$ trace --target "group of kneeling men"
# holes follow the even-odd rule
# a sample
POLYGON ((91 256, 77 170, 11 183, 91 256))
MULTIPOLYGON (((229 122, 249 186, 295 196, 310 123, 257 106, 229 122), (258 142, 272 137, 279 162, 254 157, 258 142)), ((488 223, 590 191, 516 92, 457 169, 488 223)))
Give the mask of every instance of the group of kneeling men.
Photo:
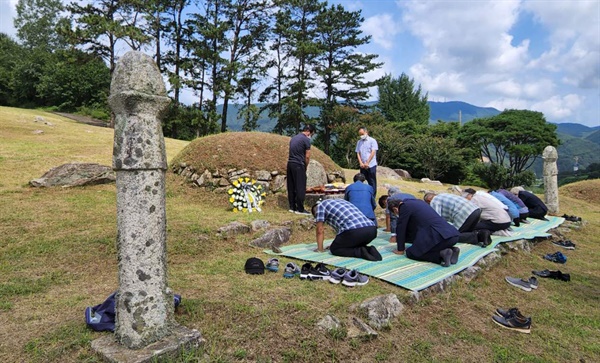
MULTIPOLYGON (((390 241, 398 246, 394 253, 406 256, 411 259, 439 264, 445 267, 457 263, 460 251, 455 245, 459 242, 473 244, 485 247, 491 243, 491 233, 510 235, 508 231, 512 224, 518 226, 522 223, 528 223, 527 218, 545 219, 547 207, 538 197, 520 187, 515 187, 509 191, 502 189, 488 192, 465 189, 461 196, 448 193, 435 194, 426 192, 422 201, 410 194, 402 193, 396 188, 390 188, 389 193, 379 198, 378 204, 386 210, 386 231, 393 232, 390 241), (411 243, 410 247, 406 248, 406 243, 411 243)), ((358 173, 354 178, 354 183, 347 187, 344 199, 330 199, 322 201, 312 207, 312 213, 316 220, 317 252, 324 252, 324 224, 326 223, 335 229, 337 235, 329 247, 332 255, 361 258, 373 261, 380 261, 382 257, 375 247, 367 245, 377 236, 377 223, 374 211, 376 207, 374 189, 364 182, 364 176, 358 173)))

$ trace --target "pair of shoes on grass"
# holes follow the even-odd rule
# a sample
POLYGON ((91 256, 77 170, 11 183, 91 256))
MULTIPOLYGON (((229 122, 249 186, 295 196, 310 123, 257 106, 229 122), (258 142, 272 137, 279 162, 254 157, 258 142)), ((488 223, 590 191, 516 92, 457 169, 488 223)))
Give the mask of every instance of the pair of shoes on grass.
POLYGON ((513 286, 514 286, 528 292, 538 288, 539 284, 536 277, 533 276, 526 280, 525 279, 512 277, 506 276, 508 277, 505 277, 506 282, 513 286))
POLYGON ((532 273, 537 276, 545 278, 549 278, 563 281, 567 282, 570 281, 570 274, 566 273, 563 273, 559 270, 555 271, 551 271, 551 270, 546 269, 544 270, 533 270, 532 273))
POLYGON ((582 221, 581 217, 579 217, 577 216, 564 214, 563 216, 562 216, 565 220, 573 222, 578 222, 582 221))
POLYGON ((357 286, 361 286, 365 285, 369 282, 369 278, 365 275, 358 273, 358 271, 354 269, 350 270, 343 268, 338 268, 332 271, 331 270, 331 275, 328 281, 334 284, 338 284, 340 283, 345 286, 352 287, 357 286))
POLYGON ((519 310, 520 309, 516 308, 504 309, 499 308, 495 310, 495 315, 491 317, 495 323, 500 326, 508 329, 523 333, 530 333, 532 319, 523 315, 519 310))
POLYGON ((556 252, 551 254, 550 253, 543 256, 544 259, 557 263, 559 263, 563 264, 567 262, 567 257, 559 251, 556 252))
POLYGON ((329 280, 330 276, 330 270, 322 263, 318 263, 314 266, 310 263, 306 263, 301 266, 300 272, 300 279, 316 280, 329 280))
POLYGON ((560 247, 571 250, 574 250, 576 246, 571 240, 561 240, 557 241, 552 241, 553 244, 560 247))

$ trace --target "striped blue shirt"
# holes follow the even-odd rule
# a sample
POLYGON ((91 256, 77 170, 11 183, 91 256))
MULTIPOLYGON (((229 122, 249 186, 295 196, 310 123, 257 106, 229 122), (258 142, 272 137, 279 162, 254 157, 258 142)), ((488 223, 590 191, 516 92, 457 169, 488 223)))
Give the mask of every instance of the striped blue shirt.
POLYGON ((340 234, 346 231, 366 227, 376 226, 374 222, 366 217, 358 208, 348 201, 341 199, 327 199, 317 205, 316 214, 316 222, 325 222, 336 230, 336 234, 340 234))
POLYGON ((442 193, 435 196, 431 201, 430 206, 444 219, 458 229, 463 225, 466 220, 475 210, 479 209, 477 205, 462 197, 457 195, 446 193, 442 193))

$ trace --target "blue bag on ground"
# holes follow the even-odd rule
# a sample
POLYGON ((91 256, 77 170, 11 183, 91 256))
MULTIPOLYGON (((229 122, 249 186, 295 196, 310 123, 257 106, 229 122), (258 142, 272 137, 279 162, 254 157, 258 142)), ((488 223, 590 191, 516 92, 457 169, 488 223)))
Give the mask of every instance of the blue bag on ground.
MULTIPOLYGON (((88 326, 95 331, 114 331, 115 327, 115 309, 116 303, 115 298, 116 292, 114 292, 101 304, 91 307, 87 307, 85 310, 85 321, 88 326)), ((174 306, 177 307, 181 301, 181 296, 177 294, 174 294, 174 306)))

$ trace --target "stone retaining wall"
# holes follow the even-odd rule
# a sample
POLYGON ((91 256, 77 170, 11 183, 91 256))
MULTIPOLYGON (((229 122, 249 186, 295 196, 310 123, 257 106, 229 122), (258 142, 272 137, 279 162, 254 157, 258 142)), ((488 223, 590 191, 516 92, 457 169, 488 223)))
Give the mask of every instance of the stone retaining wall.
MULTIPOLYGON (((286 175, 282 174, 277 171, 269 171, 265 170, 251 171, 247 169, 222 169, 211 171, 207 169, 203 170, 197 170, 183 162, 170 168, 173 172, 185 178, 189 182, 199 187, 209 188, 218 192, 226 189, 236 180, 241 177, 248 177, 256 180, 256 183, 262 185, 265 191, 272 194, 281 193, 286 193, 286 175)), ((327 180, 322 183, 345 182, 345 176, 340 172, 325 173, 327 180)), ((312 160, 308 171, 314 166, 312 160)))

